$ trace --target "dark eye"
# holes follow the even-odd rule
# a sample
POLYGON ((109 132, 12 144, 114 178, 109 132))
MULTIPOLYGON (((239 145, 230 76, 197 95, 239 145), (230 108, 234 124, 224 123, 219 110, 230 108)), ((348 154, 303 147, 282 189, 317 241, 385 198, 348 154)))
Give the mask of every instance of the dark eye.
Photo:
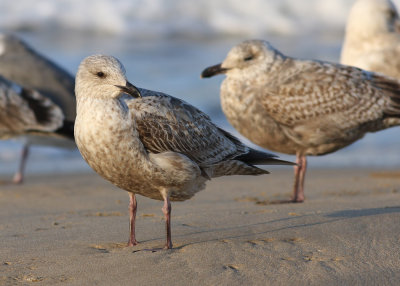
POLYGON ((105 76, 106 75, 102 72, 97 72, 97 76, 101 78, 104 78, 105 76))
POLYGON ((245 58, 244 57, 244 61, 249 61, 253 59, 253 56, 249 56, 245 58))

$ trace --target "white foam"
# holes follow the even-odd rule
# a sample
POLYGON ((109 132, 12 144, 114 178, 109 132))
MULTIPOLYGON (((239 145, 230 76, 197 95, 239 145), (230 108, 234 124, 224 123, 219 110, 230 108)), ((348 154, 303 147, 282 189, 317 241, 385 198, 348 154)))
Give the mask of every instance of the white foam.
POLYGON ((69 29, 81 31, 136 36, 161 36, 178 33, 199 34, 244 34, 256 37, 263 37, 266 33, 285 34, 297 34, 301 31, 307 31, 312 32, 316 30, 333 29, 337 31, 342 31, 349 11, 353 1, 343 0, 309 0, 305 1, 291 0, 246 0, 246 4, 238 0, 210 0, 196 1, 174 0, 167 1, 161 0, 144 1, 136 0, 117 0, 113 1, 103 0, 90 1, 70 0, 43 0, 39 2, 27 0, 12 1, 4 0, 0 5, 0 29, 12 30, 29 28, 42 30, 55 29, 69 29))

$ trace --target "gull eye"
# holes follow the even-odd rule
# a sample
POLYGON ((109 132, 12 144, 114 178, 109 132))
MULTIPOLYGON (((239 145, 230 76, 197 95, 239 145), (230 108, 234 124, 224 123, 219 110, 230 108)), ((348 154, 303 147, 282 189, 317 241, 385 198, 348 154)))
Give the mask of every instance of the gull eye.
POLYGON ((244 61, 249 61, 253 59, 253 56, 249 56, 245 58, 244 57, 244 61))
POLYGON ((106 75, 102 72, 97 72, 97 76, 101 78, 104 78, 105 76, 106 75))

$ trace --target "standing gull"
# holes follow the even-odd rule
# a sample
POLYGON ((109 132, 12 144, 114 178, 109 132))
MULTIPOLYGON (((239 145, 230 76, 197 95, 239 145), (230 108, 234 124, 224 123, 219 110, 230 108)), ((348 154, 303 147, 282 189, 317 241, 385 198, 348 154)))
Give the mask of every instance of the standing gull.
POLYGON ((355 66, 367 70, 382 73, 396 78, 400 78, 400 21, 398 13, 394 4, 389 0, 358 0, 353 6, 349 15, 346 27, 346 32, 341 55, 341 63, 347 65, 355 66))
MULTIPOLYGON (((74 80, 73 76, 34 50, 24 42, 14 35, 6 34, 0 34, 0 75, 10 80, 27 89, 37 90, 43 96, 47 97, 54 103, 59 106, 66 120, 74 122, 76 114, 76 104, 74 92, 74 80)), ((26 140, 23 148, 19 170, 15 175, 13 181, 20 184, 23 180, 24 171, 29 149, 29 145, 33 144, 57 146, 71 148, 75 147, 74 140, 60 140, 60 138, 37 136, 30 134, 25 136, 26 140)))
POLYGON ((221 100, 222 108, 230 123, 243 135, 259 146, 283 153, 297 155, 293 201, 301 203, 304 199, 304 181, 307 164, 306 156, 328 154, 344 147, 363 137, 366 132, 374 132, 400 124, 400 82, 382 75, 361 70, 357 68, 319 61, 301 60, 285 56, 271 46, 268 42, 259 40, 250 40, 233 47, 222 64, 209 67, 202 72, 202 77, 208 77, 225 72, 226 77, 221 86, 221 100))
POLYGON ((135 230, 136 202, 135 193, 151 198, 164 201, 163 212, 165 216, 167 233, 166 248, 172 248, 170 221, 171 206, 170 201, 185 201, 205 187, 205 182, 211 178, 226 175, 261 175, 269 172, 254 166, 256 164, 267 165, 292 164, 288 162, 279 160, 274 155, 254 150, 244 145, 235 137, 214 125, 207 115, 184 101, 165 94, 135 87, 127 81, 124 68, 115 57, 100 55, 94 55, 83 60, 79 67, 76 78, 77 116, 75 123, 75 137, 77 145, 83 157, 92 168, 103 177, 122 189, 128 191, 130 196, 130 235, 128 246, 136 245, 135 230))
POLYGON ((31 90, 23 88, 12 82, 11 82, 0 76, 0 139, 7 139, 27 134, 34 134, 37 136, 46 136, 63 137, 73 139, 73 123, 65 120, 62 110, 52 101, 35 90, 31 90))

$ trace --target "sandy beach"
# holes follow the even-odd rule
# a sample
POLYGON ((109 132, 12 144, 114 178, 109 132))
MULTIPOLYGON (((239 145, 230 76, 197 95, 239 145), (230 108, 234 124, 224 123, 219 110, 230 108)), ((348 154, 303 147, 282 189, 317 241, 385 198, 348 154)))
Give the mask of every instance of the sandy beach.
POLYGON ((338 169, 309 170, 306 183, 306 202, 301 204, 277 204, 280 200, 289 199, 292 185, 292 169, 270 169, 273 174, 257 177, 228 177, 212 180, 206 189, 189 201, 172 204, 172 236, 175 247, 171 250, 160 250, 164 243, 164 223, 161 208, 163 203, 138 196, 137 238, 141 243, 134 248, 125 247, 128 236, 128 195, 93 173, 71 175, 29 176, 25 185, 18 186, 2 184, 0 191, 0 285, 296 285, 400 285, 400 170, 338 169))

